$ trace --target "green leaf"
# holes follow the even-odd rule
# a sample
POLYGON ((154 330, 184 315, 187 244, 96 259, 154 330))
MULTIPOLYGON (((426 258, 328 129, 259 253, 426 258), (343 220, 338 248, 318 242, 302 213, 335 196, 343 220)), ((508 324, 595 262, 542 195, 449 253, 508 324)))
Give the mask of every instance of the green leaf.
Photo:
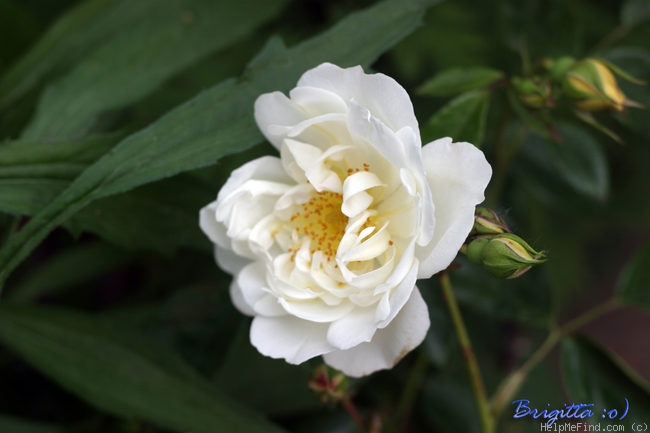
POLYGON ((618 296, 625 302, 631 305, 640 307, 650 309, 650 246, 646 246, 631 260, 624 270, 618 284, 618 296))
POLYGON ((182 246, 211 252, 212 247, 198 226, 197 221, 199 209, 215 198, 214 190, 208 189, 206 184, 185 175, 180 175, 175 177, 144 186, 125 193, 95 201, 77 213, 63 224, 74 233, 91 232, 116 245, 132 250, 147 250, 170 254, 182 246))
POLYGON ((217 431, 240 432, 280 432, 281 430, 255 414, 237 405, 207 385, 185 364, 171 354, 153 348, 127 334, 120 332, 108 322, 64 310, 25 308, 3 304, 0 308, 0 340, 36 368, 70 391, 99 408, 122 417, 134 417, 148 420, 162 427, 178 431, 191 431, 197 433, 211 433, 217 431))
POLYGON ((51 424, 39 422, 18 418, 11 416, 0 414, 0 430, 4 433, 64 433, 65 429, 61 427, 51 424))
POLYGON ((558 124, 557 129, 561 138, 560 143, 550 140, 543 140, 538 137, 531 139, 523 148, 524 154, 536 167, 540 172, 540 178, 545 182, 552 179, 554 182, 560 180, 576 192, 586 197, 600 201, 605 200, 609 193, 609 168, 601 145, 594 139, 592 135, 580 128, 570 124, 558 124))
POLYGON ((18 234, 9 239, 0 253, 0 282, 4 281, 9 274, 52 229, 95 200, 132 189, 138 186, 185 171, 212 164, 222 156, 243 150, 261 141, 261 135, 254 124, 252 109, 255 98, 263 92, 289 89, 304 71, 324 61, 332 61, 344 66, 369 63, 417 26, 425 10, 435 0, 388 0, 348 16, 329 30, 291 49, 282 48, 277 41, 269 45, 250 65, 242 79, 225 81, 177 108, 149 127, 125 139, 101 159, 89 167, 62 193, 33 218, 18 234))
POLYGON ((55 143, 46 143, 20 140, 7 142, 0 146, 0 211, 17 215, 33 215, 53 199, 78 175, 89 165, 109 150, 119 139, 118 135, 112 134, 86 138, 82 140, 71 140, 55 143))
POLYGON ((105 274, 127 263, 133 257, 117 249, 100 243, 92 243, 71 247, 55 255, 43 264, 37 267, 22 280, 12 287, 7 296, 7 300, 18 303, 27 303, 32 302, 41 297, 54 295, 64 290, 73 288, 105 274))
POLYGON ((426 137, 425 142, 434 139, 447 136, 451 137, 456 141, 467 141, 479 147, 481 146, 485 131, 485 127, 489 103, 489 92, 485 91, 471 91, 460 95, 452 100, 439 110, 427 121, 423 127, 422 135, 426 137))
POLYGON ((109 135, 90 137, 80 140, 70 140, 54 143, 45 143, 37 141, 18 140, 4 143, 0 147, 0 179, 38 178, 71 180, 79 174, 89 165, 109 150, 118 141, 119 136, 114 134, 109 135))
POLYGON ((126 106, 150 93, 171 77, 208 54, 231 44, 279 12, 287 0, 276 1, 244 0, 233 2, 216 2, 209 0, 168 0, 162 3, 154 0, 138 0, 149 5, 149 13, 131 27, 122 30, 79 62, 70 73, 49 86, 38 106, 36 116, 24 132, 23 139, 58 140, 80 136, 91 129, 98 114, 126 106), (254 15, 248 12, 255 9, 254 15))
POLYGON ((0 78, 0 109, 4 109, 28 92, 48 75, 66 68, 74 61, 111 35, 131 27, 148 13, 148 2, 141 2, 102 0, 90 0, 81 3, 63 16, 51 27, 39 42, 0 78), (84 37, 78 37, 81 32, 84 37))
POLYGON ((584 339, 566 339, 562 345, 562 363, 563 381, 574 403, 594 403, 593 416, 589 421, 598 424, 621 424, 630 429, 633 423, 640 424, 647 423, 650 418, 650 394, 647 383, 643 382, 632 370, 621 361, 594 344, 584 339), (617 413, 616 419, 610 420, 606 414, 615 409, 617 413), (624 418, 620 419, 624 415, 625 409, 629 403, 629 408, 624 418))
POLYGON ((640 24, 650 19, 650 3, 646 0, 626 0, 623 4, 621 10, 621 21, 623 25, 632 27, 640 24))
POLYGON ((488 67, 476 66, 477 67, 457 68, 453 68, 442 71, 419 87, 417 93, 426 96, 436 96, 445 97, 474 90, 481 89, 494 83, 504 77, 502 72, 488 67))

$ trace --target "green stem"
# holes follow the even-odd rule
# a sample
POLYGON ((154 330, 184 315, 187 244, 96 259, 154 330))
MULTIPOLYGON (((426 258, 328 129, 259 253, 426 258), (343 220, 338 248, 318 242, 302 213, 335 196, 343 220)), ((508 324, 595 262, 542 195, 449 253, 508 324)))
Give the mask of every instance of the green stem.
POLYGON ((553 350, 557 343, 586 324, 603 315, 621 306, 617 299, 612 298, 605 302, 596 306, 561 326, 551 330, 548 336, 540 346, 522 366, 507 376, 502 383, 493 397, 491 402, 492 412, 497 419, 518 389, 519 389, 530 372, 553 350))
POLYGON ((453 322, 457 337, 466 362, 467 367, 479 412, 483 433, 494 433, 494 420, 491 414, 486 392, 475 355, 466 328, 453 292, 451 282, 447 273, 443 272, 440 278, 444 297, 453 322))

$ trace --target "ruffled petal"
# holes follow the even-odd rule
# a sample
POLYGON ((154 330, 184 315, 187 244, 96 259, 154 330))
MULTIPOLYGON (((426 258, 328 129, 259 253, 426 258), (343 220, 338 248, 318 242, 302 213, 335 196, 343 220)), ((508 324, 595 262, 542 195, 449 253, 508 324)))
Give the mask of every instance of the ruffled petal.
POLYGON ((285 127, 291 127, 305 120, 308 116, 292 101, 282 93, 277 91, 260 95, 255 102, 254 109, 254 115, 258 126, 265 137, 279 150, 285 135, 285 127))
POLYGON ((366 108, 375 116, 395 131, 407 126, 415 130, 419 130, 410 97, 403 87, 392 78, 380 73, 366 75, 360 66, 344 69, 330 63, 324 63, 304 73, 298 82, 298 87, 307 86, 328 90, 338 95, 345 101, 353 101, 366 108))
POLYGON ((407 354, 421 343, 425 337, 430 324, 427 307, 419 292, 416 288, 408 302, 404 306, 402 310, 386 328, 377 331, 371 341, 360 344, 347 350, 334 351, 324 354, 323 358, 326 363, 351 377, 359 377, 370 374, 379 370, 391 368, 407 354))
POLYGON ((303 320, 292 316, 272 317, 257 316, 253 320, 250 331, 251 342, 263 355, 275 358, 281 358, 292 364, 299 364, 314 357, 328 352, 334 349, 326 340, 327 325, 303 320))
POLYGON ((266 279, 266 270, 264 265, 260 262, 254 262, 245 266, 237 276, 236 282, 245 303, 257 314, 268 316, 278 316, 286 314, 274 295, 270 293, 266 279))
POLYGON ((422 148, 423 161, 435 208, 435 230, 431 242, 427 245, 417 248, 416 255, 420 260, 420 270, 417 278, 427 278, 447 268, 456 255, 473 226, 475 206, 484 201, 484 191, 491 177, 492 170, 483 153, 473 145, 465 142, 453 143, 450 138, 443 138, 428 144, 422 148))

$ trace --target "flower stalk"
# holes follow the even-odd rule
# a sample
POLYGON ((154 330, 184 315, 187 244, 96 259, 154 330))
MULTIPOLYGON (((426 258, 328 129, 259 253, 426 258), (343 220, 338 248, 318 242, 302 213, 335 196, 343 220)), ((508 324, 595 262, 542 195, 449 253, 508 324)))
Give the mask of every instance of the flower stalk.
POLYGON ((443 295, 450 313, 458 341, 460 345, 467 367, 479 412, 483 433, 495 433, 495 423, 493 418, 479 367, 467 332, 466 327, 456 300, 448 273, 444 271, 440 277, 443 295))

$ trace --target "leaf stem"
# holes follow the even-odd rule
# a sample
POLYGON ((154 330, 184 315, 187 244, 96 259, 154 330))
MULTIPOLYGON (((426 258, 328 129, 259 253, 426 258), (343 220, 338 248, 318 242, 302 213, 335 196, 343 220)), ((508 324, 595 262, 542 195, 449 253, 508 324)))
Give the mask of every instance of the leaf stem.
POLYGON ((491 402, 492 412, 497 420, 514 394, 519 389, 530 372, 553 350, 557 343, 586 324, 603 315, 621 306, 620 302, 616 298, 612 298, 590 309, 559 327, 552 329, 545 340, 540 346, 521 367, 509 374, 503 381, 492 398, 491 402))
POLYGON ((483 433, 494 433, 494 419, 491 414, 486 392, 478 365, 464 322, 454 295, 450 279, 447 272, 443 272, 440 277, 444 297, 453 322, 457 337, 466 362, 467 367, 479 412, 483 433))

